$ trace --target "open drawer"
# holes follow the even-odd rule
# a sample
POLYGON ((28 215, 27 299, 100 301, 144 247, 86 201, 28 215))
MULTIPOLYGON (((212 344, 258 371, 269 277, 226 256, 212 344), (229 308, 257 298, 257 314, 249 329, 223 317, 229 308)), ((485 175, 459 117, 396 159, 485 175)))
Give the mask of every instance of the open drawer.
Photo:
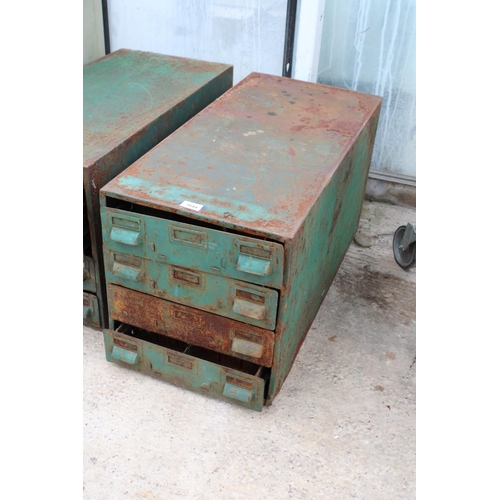
POLYGON ((265 388, 265 375, 269 370, 256 364, 195 346, 123 323, 114 330, 104 329, 106 360, 164 380, 180 387, 209 395, 258 411, 262 410, 265 388))
POLYGON ((168 219, 175 216, 166 212, 155 212, 156 216, 110 208, 101 208, 103 230, 103 241, 106 251, 112 251, 192 269, 204 273, 210 273, 277 289, 281 288, 283 277, 283 266, 284 252, 282 244, 275 242, 227 232, 203 226, 193 221, 189 223, 168 219))
POLYGON ((274 346, 274 332, 212 314, 112 284, 108 284, 108 300, 110 317, 114 320, 121 322, 135 325, 140 328, 171 337, 192 344, 268 367, 272 367, 274 346))
POLYGON ((269 330, 275 330, 278 307, 278 294, 276 290, 224 277, 141 258, 128 254, 121 254, 117 252, 105 252, 105 270, 107 282, 155 296, 191 307, 230 318, 269 330))

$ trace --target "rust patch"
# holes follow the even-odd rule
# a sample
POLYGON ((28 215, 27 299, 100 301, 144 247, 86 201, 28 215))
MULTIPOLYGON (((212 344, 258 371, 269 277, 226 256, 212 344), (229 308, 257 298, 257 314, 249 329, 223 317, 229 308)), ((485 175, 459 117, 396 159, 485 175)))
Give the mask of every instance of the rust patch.
POLYGON ((261 336, 256 333, 257 332, 252 332, 244 331, 240 329, 236 329, 234 333, 234 337, 240 339, 247 340, 254 343, 261 344, 262 340, 261 336))
POLYGON ((239 386, 243 388, 251 390, 254 389, 254 384, 249 381, 245 381, 240 379, 235 378, 229 375, 226 376, 226 381, 231 384, 239 386))
POLYGON ((175 365, 188 370, 193 370, 195 367, 195 360, 193 360, 181 355, 177 355, 169 353, 168 352, 167 357, 168 362, 175 365))
POLYGON ((336 203, 335 212, 334 210, 333 220, 330 229, 330 233, 332 233, 335 228, 342 206, 342 199, 337 198, 336 203))
POLYGON ((198 327, 204 327, 205 323, 203 316, 195 311, 190 311, 185 308, 178 307, 172 304, 171 309, 171 314, 174 320, 175 321, 179 321, 185 323, 189 325, 194 325, 198 327))
POLYGON ((274 332, 245 324, 242 331, 242 323, 214 314, 202 311, 180 304, 175 304, 169 301, 115 285, 109 283, 108 292, 110 315, 114 320, 134 325, 139 328, 153 332, 159 335, 158 343, 161 345, 173 339, 192 344, 224 354, 254 362, 267 367, 272 367, 274 346, 274 332), (234 336, 258 341, 263 347, 262 355, 257 359, 231 351, 234 336))
POLYGON ((114 344, 127 350, 136 352, 139 350, 138 349, 137 345, 129 343, 119 339, 115 338, 113 338, 113 340, 114 344))
POLYGON ((245 290, 237 289, 235 293, 237 297, 253 302, 260 304, 264 304, 265 302, 265 296, 263 296, 246 291, 245 290))
POLYGON ((246 245, 242 244, 240 247, 240 253, 260 258, 270 260, 272 255, 272 251, 266 248, 265 249, 261 243, 257 247, 253 247, 246 245))
POLYGON ((173 272, 173 277, 178 280, 184 282, 188 284, 197 286, 201 286, 201 276, 189 272, 183 271, 179 269, 174 269, 173 272))
MULTIPOLYGON (((195 217, 202 220, 216 220, 229 227, 233 216, 239 230, 262 236, 270 236, 280 240, 293 237, 301 221, 314 203, 324 184, 335 172, 346 151, 380 102, 380 98, 336 88, 276 78, 272 76, 252 73, 175 133, 176 142, 168 139, 134 164, 128 171, 129 179, 142 179, 143 171, 154 165, 158 172, 144 190, 134 185, 131 195, 143 204, 150 204, 156 208, 175 210, 175 202, 152 194, 165 185, 174 186, 178 190, 209 197, 202 215, 195 217), (248 117, 254 119, 251 143, 241 137, 241 132, 248 132, 248 117), (197 155, 185 155, 187 144, 191 144, 195 136, 197 143, 197 155), (260 218, 261 209, 273 215, 273 219, 260 218), (218 138, 214 143, 212 131, 215 123, 218 127, 218 138), (180 157, 186 159, 186 168, 181 169, 177 162, 180 157), (294 175, 283 177, 284 170, 290 170, 294 175), (275 185, 281 186, 277 197, 275 185), (286 157, 271 152, 284 152, 286 157), (242 216, 241 207, 245 207, 246 213, 242 216), (242 183, 243 177, 252 181, 242 183), (291 138, 296 142, 290 147, 291 138)), ((118 195, 128 196, 128 185, 120 185, 120 176, 106 187, 118 195)))

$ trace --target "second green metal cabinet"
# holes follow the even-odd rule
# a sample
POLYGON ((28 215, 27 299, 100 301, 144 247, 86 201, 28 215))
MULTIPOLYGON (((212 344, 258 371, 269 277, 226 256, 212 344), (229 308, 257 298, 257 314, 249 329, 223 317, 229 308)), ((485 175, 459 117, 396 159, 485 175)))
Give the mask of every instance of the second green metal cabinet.
POLYGON ((94 327, 108 326, 108 320, 102 247, 102 237, 99 210, 99 190, 108 182, 232 86, 232 66, 133 50, 121 49, 83 67, 83 318, 84 324, 94 327))

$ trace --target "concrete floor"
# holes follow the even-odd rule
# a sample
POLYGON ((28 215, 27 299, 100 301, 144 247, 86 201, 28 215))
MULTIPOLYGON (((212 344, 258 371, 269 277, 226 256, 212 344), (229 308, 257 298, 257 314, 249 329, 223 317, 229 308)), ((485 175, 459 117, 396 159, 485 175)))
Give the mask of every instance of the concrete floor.
POLYGON ((105 361, 101 331, 83 328, 84 374, 84 474, 84 498, 91 500, 136 499, 334 499, 385 500, 414 499, 416 495, 416 457, 415 424, 416 420, 415 269, 405 272, 395 263, 392 252, 392 236, 398 226, 415 221, 415 209, 365 201, 356 240, 364 245, 352 244, 312 326, 280 393, 272 405, 259 413, 190 392, 105 361))

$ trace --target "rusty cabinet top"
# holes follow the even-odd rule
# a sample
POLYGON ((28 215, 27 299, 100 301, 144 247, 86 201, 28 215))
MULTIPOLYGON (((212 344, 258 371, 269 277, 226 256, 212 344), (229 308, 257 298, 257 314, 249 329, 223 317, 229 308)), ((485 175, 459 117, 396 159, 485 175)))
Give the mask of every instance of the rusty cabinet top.
POLYGON ((259 234, 282 241, 293 237, 308 212, 370 118, 379 111, 382 99, 368 94, 257 73, 252 73, 120 174, 102 189, 101 194, 209 222, 249 233, 259 234))
POLYGON ((159 117, 222 73, 233 69, 231 65, 215 63, 132 50, 121 49, 83 67, 83 168, 91 165, 110 151, 122 145, 159 117))

